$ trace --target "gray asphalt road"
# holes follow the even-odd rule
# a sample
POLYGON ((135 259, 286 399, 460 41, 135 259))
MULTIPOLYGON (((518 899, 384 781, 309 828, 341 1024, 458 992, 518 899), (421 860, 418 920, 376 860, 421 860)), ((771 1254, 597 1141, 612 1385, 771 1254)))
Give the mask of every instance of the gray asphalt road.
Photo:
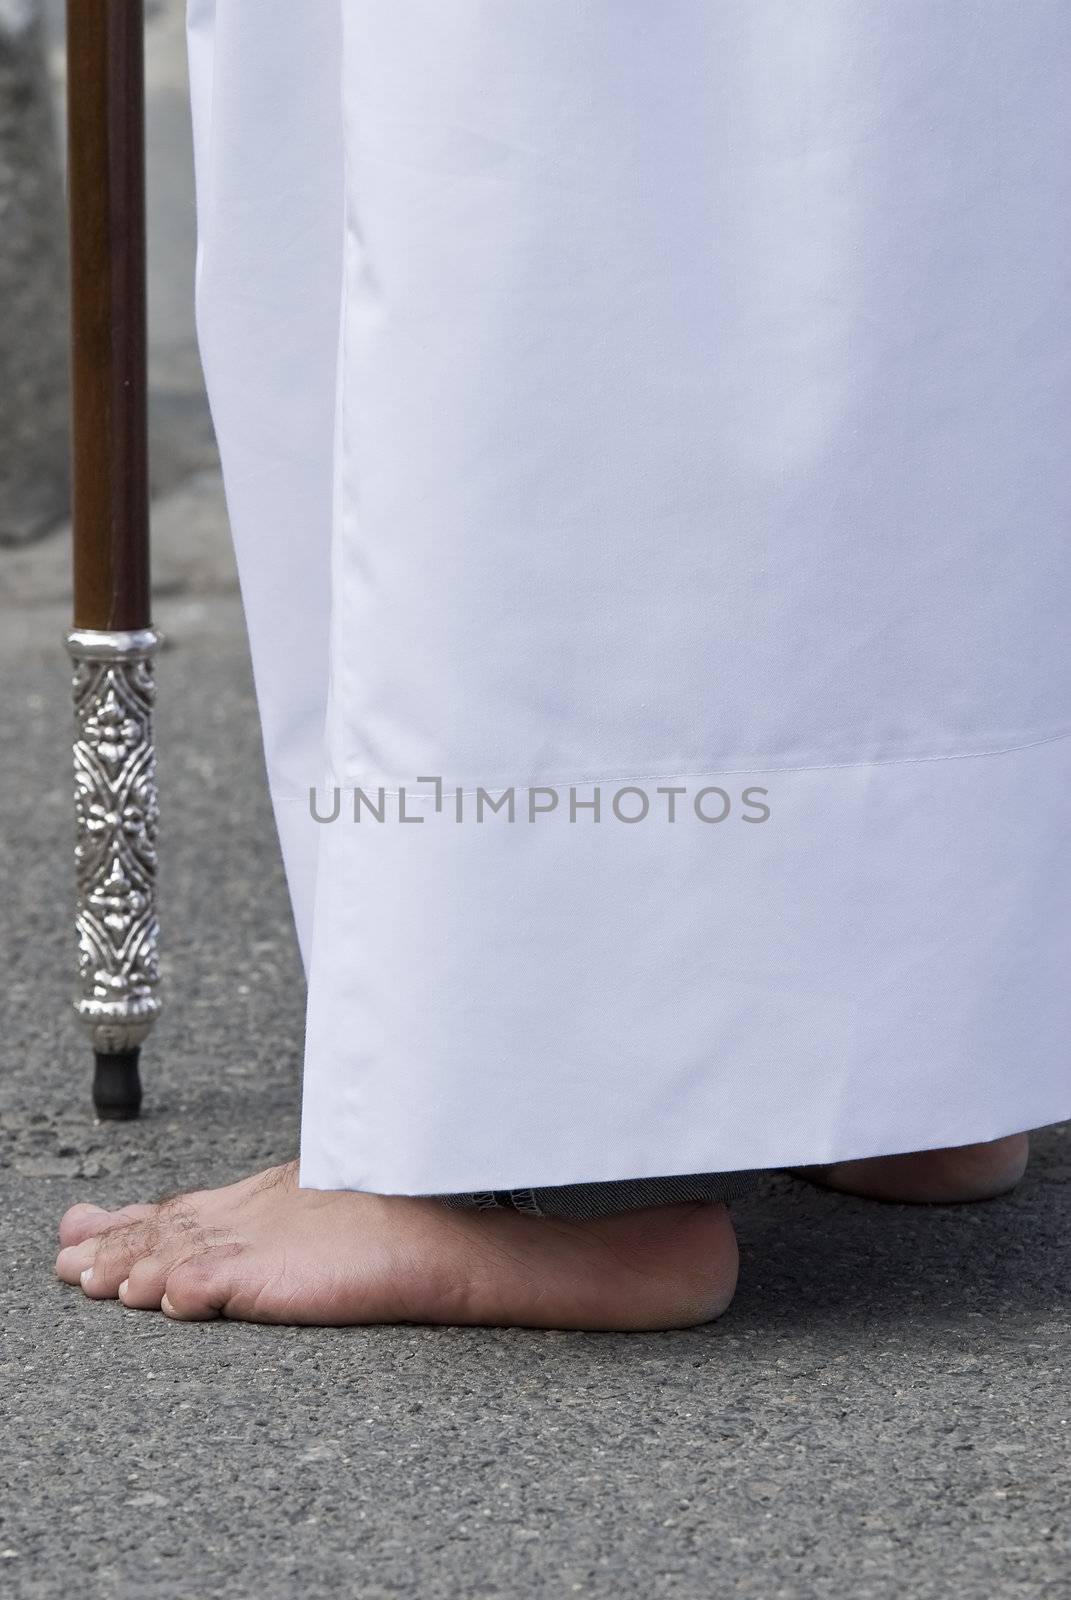
MULTIPOLYGON (((216 454, 196 349, 192 289, 196 243, 195 204, 185 52, 185 0, 146 0, 146 171, 149 278, 149 356, 151 472, 154 491, 165 492, 181 483, 189 474, 215 464, 216 454)), ((45 0, 57 118, 62 130, 65 118, 64 0, 45 0)))
POLYGON ((18 1595, 273 1596, 624 1596, 893 1597, 1066 1597, 1068 1590, 1071 1136, 1066 1128, 1044 1134, 1029 1178, 1016 1198, 976 1208, 928 1210, 866 1206, 779 1178, 737 1210, 745 1262, 740 1298, 723 1324, 691 1332, 635 1337, 400 1329, 306 1331, 187 1326, 88 1302, 50 1280, 54 1219, 77 1197, 120 1203, 191 1182, 218 1182, 295 1149, 301 1028, 300 979, 265 795, 246 655, 215 480, 203 477, 156 509, 164 590, 158 612, 170 641, 159 671, 167 1011, 147 1056, 148 1114, 137 1126, 94 1126, 87 1107, 88 1063, 65 1007, 71 961, 67 701, 58 539, 9 564, 0 703, 7 1016, 0 1078, 4 1457, 0 1574, 18 1595))
MULTIPOLYGON (((197 429, 179 439, 164 481, 186 482, 156 506, 158 616, 170 639, 159 665, 166 1013, 146 1055, 147 1113, 137 1126, 94 1126, 88 1107, 88 1060, 66 1008, 72 958, 67 674, 59 642, 66 624, 67 547, 63 533, 1 561, 0 815, 5 887, 0 1167, 2 1362, 0 1585, 16 1597, 356 1597, 362 1600, 552 1596, 894 1600, 1066 1600, 1071 1427, 1071 1129, 1044 1133, 1028 1180, 1012 1200, 947 1211, 866 1206, 778 1178, 736 1210, 745 1263, 737 1305, 717 1327, 641 1337, 405 1328, 331 1331, 183 1325, 86 1301, 51 1280, 54 1220, 77 1197, 117 1204, 193 1182, 218 1182, 295 1150, 302 1018, 300 976, 266 801, 248 668, 218 484, 197 429)), ((162 319, 158 384, 202 418, 179 276, 165 277, 189 231, 154 271, 162 319)), ((177 119, 175 5, 156 10, 159 69, 177 119)), ((189 192, 176 134, 173 193, 189 192)))

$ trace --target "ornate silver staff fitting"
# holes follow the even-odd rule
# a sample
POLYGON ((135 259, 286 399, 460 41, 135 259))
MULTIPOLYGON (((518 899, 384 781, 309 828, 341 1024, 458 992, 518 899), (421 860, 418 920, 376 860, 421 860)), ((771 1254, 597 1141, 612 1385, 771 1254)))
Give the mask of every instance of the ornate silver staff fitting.
MULTIPOLYGON (((153 628, 130 632, 75 629, 66 638, 74 666, 75 735, 73 749, 75 779, 78 971, 77 1013, 88 1029, 100 1070, 102 1058, 126 1058, 127 1068, 137 1074, 136 1053, 159 1013, 156 831, 158 812, 153 725, 154 685, 153 660, 160 638, 153 628)), ((116 1108, 99 1103, 98 1111, 122 1115, 116 1108)))

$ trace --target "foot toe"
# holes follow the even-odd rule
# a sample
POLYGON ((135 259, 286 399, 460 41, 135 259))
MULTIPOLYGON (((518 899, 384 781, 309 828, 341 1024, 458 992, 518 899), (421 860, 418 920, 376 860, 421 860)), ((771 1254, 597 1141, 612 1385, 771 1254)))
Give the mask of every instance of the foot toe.
POLYGON ((83 1239, 99 1232, 110 1214, 105 1208, 86 1202, 80 1202, 69 1208, 60 1220, 58 1233, 61 1246, 66 1247, 81 1243, 83 1239))
POLYGON ((131 1221, 142 1220, 152 1215, 157 1208, 152 1205, 132 1205, 114 1211, 84 1202, 71 1207, 64 1215, 59 1226, 59 1237, 61 1246, 66 1247, 79 1244, 85 1240, 100 1234, 112 1227, 121 1226, 131 1221))
POLYGON ((202 1321, 216 1318, 223 1314, 231 1297, 233 1281, 233 1270, 230 1264, 238 1252, 237 1246, 218 1246, 204 1251, 173 1266, 166 1276, 166 1282, 159 1308, 168 1316, 176 1320, 202 1321))
POLYGON ((79 1283, 83 1272, 91 1267, 96 1246, 96 1237, 91 1237, 76 1244, 67 1245, 59 1251, 55 1266, 56 1276, 65 1283, 75 1285, 79 1283))
POLYGON ((153 1253, 134 1262, 127 1276, 118 1286, 118 1297, 125 1306, 132 1309, 159 1310, 170 1268, 173 1264, 167 1258, 153 1253))
POLYGON ((159 1240, 159 1232, 149 1219, 112 1227, 62 1250, 57 1257, 56 1271, 61 1280, 71 1284, 78 1283, 89 1298, 104 1299, 117 1297, 119 1284, 127 1278, 135 1262, 142 1257, 151 1254, 159 1240))

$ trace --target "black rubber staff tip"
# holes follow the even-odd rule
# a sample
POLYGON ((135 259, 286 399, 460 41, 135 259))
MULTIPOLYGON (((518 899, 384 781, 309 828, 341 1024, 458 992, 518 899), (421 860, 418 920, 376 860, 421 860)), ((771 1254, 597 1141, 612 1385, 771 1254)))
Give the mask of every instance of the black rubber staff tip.
POLYGON ((93 1103, 100 1120, 131 1120, 138 1117, 142 1100, 142 1089, 139 1068, 140 1050, 136 1048, 128 1051, 111 1054, 96 1053, 93 1087, 93 1103))

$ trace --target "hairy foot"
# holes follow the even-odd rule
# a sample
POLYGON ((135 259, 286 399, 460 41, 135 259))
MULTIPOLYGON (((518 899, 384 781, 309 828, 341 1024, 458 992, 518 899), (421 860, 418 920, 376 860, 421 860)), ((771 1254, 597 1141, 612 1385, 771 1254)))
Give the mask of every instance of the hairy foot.
POLYGON ((113 1212, 83 1203, 62 1218, 56 1274, 94 1299, 111 1299, 187 1321, 224 1317, 258 1322, 333 1325, 410 1322, 603 1330, 654 1330, 695 1325, 718 1317, 731 1302, 738 1268, 735 1236, 725 1207, 682 1203, 582 1223, 539 1218, 508 1211, 456 1211, 430 1199, 300 1189, 294 1162, 227 1186, 113 1212))
POLYGON ((957 1203, 991 1199, 1010 1192, 1022 1178, 1029 1158, 1029 1134, 1021 1133, 991 1142, 956 1147, 842 1162, 827 1166, 797 1169, 797 1175, 824 1186, 861 1197, 903 1203, 957 1203))

